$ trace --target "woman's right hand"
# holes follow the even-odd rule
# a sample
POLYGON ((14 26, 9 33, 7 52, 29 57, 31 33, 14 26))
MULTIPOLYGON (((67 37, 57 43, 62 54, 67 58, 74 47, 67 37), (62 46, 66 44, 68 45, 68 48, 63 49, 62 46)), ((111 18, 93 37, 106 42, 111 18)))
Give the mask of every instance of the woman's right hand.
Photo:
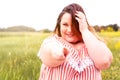
POLYGON ((63 64, 66 59, 67 56, 69 52, 67 48, 66 48, 53 37, 51 38, 52 37, 49 38, 44 40, 44 41, 41 45, 41 47, 39 53, 40 53, 39 56, 43 64, 44 64, 50 67, 55 67, 60 65, 63 64))
POLYGON ((61 61, 65 61, 66 57, 69 52, 68 52, 67 48, 64 47, 60 45, 54 45, 53 49, 52 47, 51 50, 51 56, 57 60, 61 61))

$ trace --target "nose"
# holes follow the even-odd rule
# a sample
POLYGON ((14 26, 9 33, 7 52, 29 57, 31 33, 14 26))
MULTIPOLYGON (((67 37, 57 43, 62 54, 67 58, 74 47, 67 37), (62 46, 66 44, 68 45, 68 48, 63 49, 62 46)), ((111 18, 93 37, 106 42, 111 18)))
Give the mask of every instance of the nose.
POLYGON ((67 32, 72 32, 72 27, 70 25, 67 30, 69 31, 67 32))

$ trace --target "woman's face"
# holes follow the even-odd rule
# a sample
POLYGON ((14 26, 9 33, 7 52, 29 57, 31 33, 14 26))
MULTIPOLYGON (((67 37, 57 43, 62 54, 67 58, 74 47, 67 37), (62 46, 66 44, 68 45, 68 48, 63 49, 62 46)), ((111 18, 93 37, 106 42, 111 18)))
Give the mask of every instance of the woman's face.
POLYGON ((70 14, 66 12, 67 13, 64 13, 61 19, 60 25, 60 29, 61 37, 67 41, 71 43, 74 43, 78 41, 81 41, 82 37, 80 33, 80 32, 77 31, 75 27, 72 23, 72 19, 71 14, 70 14))

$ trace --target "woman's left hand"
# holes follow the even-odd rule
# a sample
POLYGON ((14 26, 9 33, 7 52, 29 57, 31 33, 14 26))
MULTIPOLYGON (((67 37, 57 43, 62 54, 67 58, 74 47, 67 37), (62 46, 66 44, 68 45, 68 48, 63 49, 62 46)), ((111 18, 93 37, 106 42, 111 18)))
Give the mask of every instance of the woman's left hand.
POLYGON ((82 34, 83 31, 88 29, 88 25, 86 21, 86 17, 82 12, 78 11, 77 10, 75 16, 76 14, 76 20, 78 21, 79 25, 79 30, 82 34))

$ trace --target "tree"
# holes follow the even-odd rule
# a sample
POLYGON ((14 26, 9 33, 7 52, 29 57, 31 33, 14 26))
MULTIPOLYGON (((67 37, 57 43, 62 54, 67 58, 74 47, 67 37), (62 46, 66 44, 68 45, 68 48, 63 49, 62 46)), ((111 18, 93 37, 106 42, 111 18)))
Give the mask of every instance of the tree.
POLYGON ((48 29, 43 29, 39 31, 45 33, 49 33, 52 32, 48 29))
POLYGON ((119 27, 117 24, 114 24, 113 27, 114 31, 118 31, 119 27))

